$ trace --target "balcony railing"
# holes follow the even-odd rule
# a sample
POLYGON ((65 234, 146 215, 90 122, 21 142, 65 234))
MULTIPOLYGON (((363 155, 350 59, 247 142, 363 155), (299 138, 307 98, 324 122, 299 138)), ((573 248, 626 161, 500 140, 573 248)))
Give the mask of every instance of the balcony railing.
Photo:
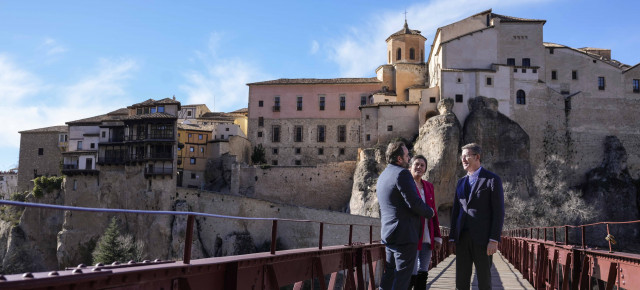
POLYGON ((66 175, 85 174, 92 174, 100 172, 98 170, 94 168, 89 169, 85 168, 81 170, 77 164, 63 164, 62 173, 66 175))
POLYGON ((158 133, 146 134, 126 135, 123 137, 124 141, 135 141, 156 140, 175 140, 175 136, 172 131, 171 133, 158 133))
POLYGON ((98 163, 101 164, 122 164, 126 162, 126 158, 124 157, 99 157, 98 159, 98 163))
POLYGON ((279 112, 280 110, 280 106, 273 106, 273 112, 279 112))
POLYGON ((63 164, 63 168, 61 169, 65 170, 69 170, 78 169, 79 166, 76 164, 63 164))
POLYGON ((147 159, 171 159, 173 158, 173 154, 171 153, 150 153, 148 154, 147 155, 147 159))

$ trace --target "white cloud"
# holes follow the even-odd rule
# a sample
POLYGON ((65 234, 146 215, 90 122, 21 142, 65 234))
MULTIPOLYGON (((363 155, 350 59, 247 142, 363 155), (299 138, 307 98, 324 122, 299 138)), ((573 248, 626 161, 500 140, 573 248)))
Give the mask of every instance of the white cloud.
MULTIPOLYGON (((352 27, 348 33, 329 41, 327 45, 329 59, 338 64, 341 77, 360 77, 373 75, 375 68, 382 64, 386 63, 386 45, 384 41, 388 36, 402 28, 404 23, 404 8, 403 11, 392 11, 373 15, 369 17, 369 21, 358 28, 352 27)), ((423 35, 428 38, 440 27, 462 19, 493 7, 493 11, 499 13, 498 9, 502 7, 514 6, 537 2, 546 2, 550 0, 515 0, 511 1, 489 0, 485 1, 465 0, 437 0, 428 2, 415 4, 406 9, 409 28, 416 30, 421 30, 423 35)), ((425 48, 427 53, 432 39, 428 39, 425 48)))
POLYGON ((320 47, 319 46, 319 42, 315 40, 313 40, 311 44, 310 53, 311 54, 316 54, 318 51, 320 47))
POLYGON ((6 56, 0 54, 0 100, 6 104, 12 104, 26 97, 37 93, 40 89, 40 82, 37 77, 25 70, 19 68, 6 56))
POLYGON ((133 73, 137 68, 137 63, 131 59, 114 60, 100 59, 98 65, 94 72, 89 74, 88 76, 76 83, 62 88, 61 90, 66 106, 76 107, 80 108, 85 107, 90 107, 98 105, 102 102, 107 103, 114 103, 112 98, 117 97, 122 97, 126 95, 124 87, 125 81, 131 78, 133 73))
POLYGON ((260 80, 269 79, 257 66, 245 60, 236 57, 224 58, 218 58, 218 44, 222 39, 222 35, 217 33, 212 33, 209 40, 207 53, 200 52, 196 52, 199 61, 204 64, 204 71, 191 71, 184 73, 187 83, 179 87, 187 93, 185 104, 207 104, 211 110, 227 112, 247 107, 248 97, 248 83, 260 80))
POLYGON ((41 49, 45 51, 46 55, 51 56, 66 52, 67 50, 64 46, 58 43, 55 39, 46 37, 40 47, 41 49))

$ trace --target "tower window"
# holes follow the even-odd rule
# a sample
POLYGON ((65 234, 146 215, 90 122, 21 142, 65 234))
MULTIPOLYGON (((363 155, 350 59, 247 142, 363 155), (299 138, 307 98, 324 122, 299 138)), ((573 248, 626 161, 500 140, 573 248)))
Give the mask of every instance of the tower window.
POLYGON ((603 77, 598 77, 598 89, 601 90, 605 90, 605 78, 603 77))
POLYGON ((346 96, 344 95, 340 95, 340 110, 345 110, 346 106, 346 96))
POLYGON ((577 80, 578 78, 578 72, 575 70, 573 70, 572 73, 572 78, 573 80, 577 80))
POLYGON ((462 103, 463 101, 463 95, 461 94, 456 94, 455 97, 455 102, 462 103))
POLYGON ((552 70, 551 73, 551 79, 553 80, 557 80, 557 72, 556 70, 552 70))
POLYGON ((302 96, 297 96, 297 110, 300 111, 302 110, 302 96))
POLYGON ((633 87, 633 92, 636 93, 640 93, 640 80, 638 79, 633 79, 632 83, 633 87))
POLYGON ((523 105, 526 104, 526 99, 525 92, 522 90, 518 90, 517 93, 516 103, 519 104, 523 105))
POLYGON ((396 60, 401 60, 401 48, 398 48, 396 54, 396 60))
POLYGON ((415 50, 414 48, 410 48, 410 59, 413 60, 415 59, 415 50))

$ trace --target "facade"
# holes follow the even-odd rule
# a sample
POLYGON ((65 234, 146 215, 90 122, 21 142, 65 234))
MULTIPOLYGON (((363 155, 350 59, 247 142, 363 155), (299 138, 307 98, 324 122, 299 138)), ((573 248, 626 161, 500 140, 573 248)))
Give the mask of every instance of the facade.
POLYGON ((178 124, 178 140, 179 144, 177 154, 177 172, 178 176, 177 185, 182 187, 201 188, 204 182, 204 174, 206 167, 207 161, 211 156, 211 152, 208 146, 208 142, 212 140, 213 125, 185 124, 178 124))
POLYGON ((375 78, 343 79, 282 79, 249 84, 248 138, 253 145, 262 144, 266 151, 266 161, 272 165, 315 165, 319 163, 336 162, 356 159, 361 137, 359 107, 368 103, 371 96, 382 88, 382 82, 375 78))
POLYGON ((67 150, 68 128, 65 124, 64 126, 55 126, 23 131, 20 131, 21 137, 20 142, 18 186, 18 191, 27 191, 33 189, 33 184, 32 180, 40 176, 57 176, 61 175, 61 169, 62 153, 67 150))
POLYGON ((0 198, 5 199, 9 199, 11 194, 17 192, 18 184, 18 169, 12 169, 5 172, 0 170, 0 198))
POLYGON ((187 105, 181 106, 181 108, 178 112, 178 123, 182 123, 186 121, 189 123, 195 123, 197 118, 200 118, 204 114, 210 112, 209 108, 204 104, 196 104, 192 105, 187 105))

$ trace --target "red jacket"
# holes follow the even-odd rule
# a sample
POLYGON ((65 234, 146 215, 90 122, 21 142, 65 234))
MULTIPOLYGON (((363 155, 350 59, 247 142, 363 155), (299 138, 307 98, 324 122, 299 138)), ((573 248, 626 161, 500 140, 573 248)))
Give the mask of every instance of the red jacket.
MULTIPOLYGON (((434 217, 428 220, 428 225, 430 237, 430 248, 433 249, 436 237, 441 237, 441 233, 439 227, 439 222, 435 204, 434 188, 432 183, 421 179, 425 195, 425 201, 426 205, 432 208, 434 212, 434 217)), ((422 250, 422 242, 424 234, 425 218, 421 216, 421 227, 420 236, 418 242, 418 250, 422 250)), ((416 185, 416 190, 420 196, 420 192, 416 185)))

